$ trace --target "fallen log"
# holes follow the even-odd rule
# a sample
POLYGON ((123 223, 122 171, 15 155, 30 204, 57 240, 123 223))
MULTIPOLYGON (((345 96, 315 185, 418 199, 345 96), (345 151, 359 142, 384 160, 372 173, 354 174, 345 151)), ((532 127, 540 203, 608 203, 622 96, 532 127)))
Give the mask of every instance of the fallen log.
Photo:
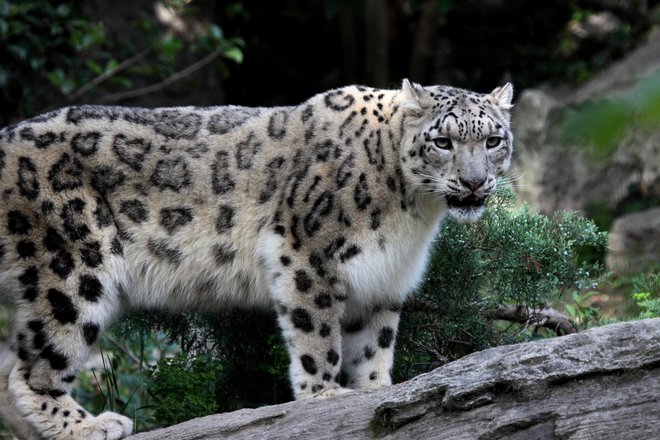
POLYGON ((247 409, 195 419, 170 427, 131 436, 131 440, 256 439, 506 439, 510 440, 573 439, 599 439, 634 440, 659 438, 660 414, 660 318, 607 325, 571 335, 527 343, 493 348, 472 354, 407 382, 374 391, 358 391, 332 398, 318 398, 253 409, 247 409))

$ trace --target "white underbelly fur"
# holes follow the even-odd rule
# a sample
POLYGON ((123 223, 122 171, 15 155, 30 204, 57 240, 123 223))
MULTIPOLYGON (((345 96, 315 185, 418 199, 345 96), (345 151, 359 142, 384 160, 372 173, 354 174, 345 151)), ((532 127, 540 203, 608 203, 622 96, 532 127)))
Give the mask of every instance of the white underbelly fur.
POLYGON ((432 215, 430 221, 415 220, 408 216, 402 217, 395 230, 391 231, 382 247, 376 244, 363 250, 360 254, 353 258, 343 265, 340 273, 352 292, 354 302, 361 305, 400 304, 421 282, 426 268, 430 245, 437 233, 439 222, 439 215, 432 215))
POLYGON ((272 303, 269 293, 269 288, 261 261, 255 253, 255 246, 246 246, 237 251, 234 264, 219 267, 213 263, 213 257, 208 254, 208 245, 201 249, 189 248, 184 251, 186 255, 177 266, 155 260, 145 249, 126 249, 126 263, 128 268, 127 289, 130 304, 134 307, 143 308, 166 308, 174 311, 195 310, 213 312, 233 306, 270 307, 272 303))
MULTIPOLYGON (((153 258, 145 247, 126 245, 124 266, 120 272, 119 283, 126 291, 129 305, 140 308, 164 308, 176 311, 195 309, 211 312, 233 306, 270 307, 279 295, 283 294, 284 280, 277 275, 279 257, 282 252, 282 242, 280 237, 269 231, 250 237, 242 248, 238 250, 234 264, 220 267, 212 263, 213 257, 208 255, 209 247, 202 239, 198 250, 193 240, 180 249, 185 254, 178 265, 167 264, 153 258)), ((391 227, 381 229, 385 242, 380 246, 376 240, 369 240, 370 245, 361 247, 361 253, 339 266, 339 276, 348 290, 349 302, 359 306, 371 306, 379 304, 400 304, 421 282, 426 266, 430 245, 437 232, 441 208, 425 216, 428 220, 414 219, 407 215, 401 215, 391 227)))

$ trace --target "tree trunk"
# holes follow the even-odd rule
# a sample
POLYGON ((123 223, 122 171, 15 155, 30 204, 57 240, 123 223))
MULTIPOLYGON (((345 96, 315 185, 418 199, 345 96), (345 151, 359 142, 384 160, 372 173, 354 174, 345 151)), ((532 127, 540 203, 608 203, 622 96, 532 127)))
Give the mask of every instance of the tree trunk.
POLYGON ((342 51, 343 65, 343 73, 348 83, 356 83, 360 77, 360 69, 361 63, 357 44, 359 40, 355 24, 355 19, 354 8, 345 1, 341 3, 338 18, 340 39, 342 51))
POLYGON ((490 349, 470 355, 401 384, 373 391, 360 391, 333 398, 318 398, 253 409, 248 409, 196 419, 168 428, 132 436, 131 440, 258 439, 455 439, 598 439, 635 440, 657 438, 660 421, 660 318, 610 325, 567 336, 490 349))
POLYGON ((365 27, 366 31, 365 35, 366 45, 366 69, 367 77, 374 86, 379 87, 387 87, 389 83, 389 7, 388 1, 378 0, 366 0, 365 5, 365 27))
POLYGON ((437 27, 438 13, 439 8, 436 0, 426 0, 422 7, 422 13, 416 28, 411 49, 409 74, 409 78, 419 83, 426 84, 430 82, 428 73, 432 64, 430 62, 433 56, 435 35, 437 27))

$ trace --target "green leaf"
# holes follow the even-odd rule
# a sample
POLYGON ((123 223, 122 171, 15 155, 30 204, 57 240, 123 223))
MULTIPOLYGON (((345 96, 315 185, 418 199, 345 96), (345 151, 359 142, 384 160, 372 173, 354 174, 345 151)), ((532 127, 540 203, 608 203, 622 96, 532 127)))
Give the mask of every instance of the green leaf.
POLYGON ((17 45, 13 44, 7 46, 7 49, 12 53, 19 59, 23 61, 27 59, 28 53, 28 49, 23 45, 17 45))
POLYGON ((236 47, 231 47, 223 52, 222 56, 236 62, 237 64, 241 64, 243 60, 243 53, 240 48, 236 47))
POLYGON ((99 75, 103 73, 103 70, 101 66, 93 60, 89 59, 88 59, 84 61, 86 62, 85 63, 88 67, 94 74, 99 75))
POLYGON ((437 4, 438 12, 441 15, 446 15, 451 11, 454 6, 454 0, 438 0, 437 4))
POLYGON ((46 63, 46 59, 42 57, 35 57, 30 59, 29 63, 31 68, 36 71, 36 70, 40 70, 44 65, 46 63))
POLYGON ((70 7, 66 4, 62 3, 64 4, 60 4, 56 9, 56 13, 61 17, 64 18, 69 16, 71 12, 71 11, 70 7))
POLYGON ((10 15, 11 7, 11 3, 7 0, 1 0, 0 3, 0 16, 6 17, 10 15))
POLYGON ((216 40, 217 41, 219 41, 223 39, 223 32, 221 28, 216 24, 212 24, 210 27, 209 32, 212 38, 216 40))
POLYGON ((340 12, 341 8, 341 0, 324 0, 324 11, 326 20, 332 20, 340 12))
POLYGON ((168 36, 164 38, 160 41, 159 48, 170 60, 174 59, 179 50, 183 47, 183 42, 181 39, 168 36))
POLYGON ((630 107, 623 101, 601 101, 599 102, 586 104, 579 111, 566 116, 562 128, 562 139, 564 143, 588 143, 594 146, 595 152, 602 156, 607 156, 616 150, 618 144, 626 129, 630 125, 633 114, 630 107))
POLYGON ((564 306, 566 311, 571 318, 575 318, 577 314, 576 309, 573 305, 569 304, 565 304, 564 306))
POLYGON ((660 122, 660 74, 656 74, 641 82, 632 92, 628 100, 637 110, 641 124, 647 127, 657 127, 660 122))
POLYGON ((73 79, 69 78, 65 78, 61 83, 59 87, 63 95, 68 95, 73 92, 76 88, 76 83, 73 79))
POLYGON ((118 62, 116 59, 112 58, 113 59, 108 60, 104 69, 105 72, 109 72, 113 70, 118 66, 118 62))
POLYGON ((111 78, 111 82, 118 84, 122 86, 127 89, 128 89, 132 88, 133 84, 133 83, 129 78, 121 76, 115 76, 111 78))
POLYGON ((47 73, 47 77, 53 85, 54 85, 59 88, 61 83, 64 81, 65 77, 64 72, 60 69, 59 68, 51 71, 52 72, 47 73))

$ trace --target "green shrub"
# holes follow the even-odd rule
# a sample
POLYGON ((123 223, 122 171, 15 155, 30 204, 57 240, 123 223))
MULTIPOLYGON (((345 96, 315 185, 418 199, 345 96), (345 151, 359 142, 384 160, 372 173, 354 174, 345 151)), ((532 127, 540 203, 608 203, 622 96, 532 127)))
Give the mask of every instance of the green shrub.
POLYGON ((236 310, 211 316, 186 313, 178 315, 156 312, 132 312, 113 325, 100 341, 103 370, 81 374, 73 396, 94 414, 109 410, 121 413, 133 419, 137 431, 173 424, 196 417, 248 407, 255 407, 293 400, 288 378, 288 356, 278 330, 274 313, 236 310))
POLYGON ((289 358, 273 312, 235 310, 230 312, 222 313, 213 320, 215 348, 214 352, 224 367, 218 383, 218 403, 223 412, 247 407, 251 408, 290 401, 293 397, 288 377, 289 358))
POLYGON ((43 96, 62 96, 70 93, 93 74, 81 60, 89 57, 92 50, 107 41, 103 26, 86 19, 73 1, 55 3, 45 0, 25 0, 20 2, 5 0, 0 0, 0 93, 3 103, 13 103, 10 107, 3 104, 0 115, 0 126, 6 125, 11 117, 22 117, 35 113, 48 105, 43 96))
MULTIPOLYGON (((81 403, 86 409, 95 414, 108 410, 121 413, 133 419, 137 432, 161 426, 165 423, 156 416, 157 402, 152 398, 151 387, 159 388, 159 378, 153 375, 159 364, 183 353, 191 359, 197 354, 202 357, 210 358, 210 350, 204 348, 211 331, 207 318, 189 314, 174 315, 152 311, 146 312, 139 311, 128 313, 102 336, 99 342, 101 365, 96 369, 80 374, 72 396, 81 403)), ((196 412, 188 415, 182 413, 183 418, 191 418, 201 414, 196 412)), ((163 380, 169 380, 169 376, 165 375, 163 380)))
POLYGON ((633 280, 633 298, 641 310, 639 318, 656 318, 660 317, 660 272, 654 272, 656 273, 638 274, 633 280))
POLYGON ((151 377, 148 387, 149 393, 152 397, 153 413, 158 422, 165 425, 172 425, 193 418, 212 414, 217 411, 218 407, 216 400, 216 384, 218 376, 222 370, 222 366, 210 357, 205 355, 189 358, 187 353, 181 353, 173 358, 161 360, 152 370, 151 377))
POLYGON ((553 300, 557 301, 565 290, 574 289, 579 292, 594 288, 600 280, 602 268, 598 262, 589 262, 579 259, 579 251, 585 247, 600 250, 606 246, 606 234, 599 231, 593 222, 571 213, 559 213, 552 219, 534 212, 526 205, 516 207, 514 194, 508 189, 503 189, 491 200, 481 220, 474 224, 461 224, 450 218, 445 220, 432 250, 428 272, 423 285, 404 308, 398 341, 394 377, 396 381, 405 380, 446 362, 488 347, 526 340, 540 336, 531 317, 528 324, 515 324, 498 320, 497 311, 504 306, 519 307, 524 310, 545 308, 553 300))
MULTIPOLYGON (((79 102, 90 103, 116 103, 129 98, 160 91, 174 82, 173 77, 184 78, 187 74, 180 73, 189 67, 191 55, 203 61, 199 66, 213 65, 220 77, 227 77, 229 70, 223 59, 241 64, 243 58, 243 39, 225 36, 217 24, 208 23, 203 29, 196 29, 190 42, 162 27, 154 17, 137 14, 128 27, 136 29, 136 36, 108 34, 103 23, 94 23, 85 12, 80 2, 69 0, 54 2, 47 0, 26 0, 18 1, 0 0, 0 94, 3 104, 0 110, 0 127, 51 108, 79 102)), ((171 0, 163 3, 180 16, 187 15, 190 2, 171 0)), ((205 85, 194 83, 185 88, 188 94, 201 88, 205 85)))

